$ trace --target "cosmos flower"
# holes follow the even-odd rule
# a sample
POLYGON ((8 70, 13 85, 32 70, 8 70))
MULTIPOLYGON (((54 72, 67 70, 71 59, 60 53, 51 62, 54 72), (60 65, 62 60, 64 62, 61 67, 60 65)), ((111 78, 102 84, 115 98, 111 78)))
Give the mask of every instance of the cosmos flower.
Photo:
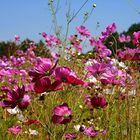
POLYGON ((75 73, 70 69, 67 67, 57 67, 55 70, 55 79, 58 81, 64 82, 69 84, 80 85, 84 85, 85 82, 78 78, 77 77, 75 73))
POLYGON ((131 41, 131 37, 130 36, 126 36, 123 34, 121 34, 118 39, 118 41, 122 43, 125 42, 130 42, 131 41))
POLYGON ((89 37, 90 36, 90 32, 89 32, 87 28, 86 30, 86 27, 81 25, 81 26, 76 27, 77 30, 81 36, 84 36, 89 37))
POLYGON ((53 113, 52 122, 55 124, 64 124, 69 123, 72 119, 72 111, 71 110, 66 103, 62 103, 64 104, 57 106, 53 109, 53 113))
POLYGON ((52 69, 53 65, 50 59, 41 59, 39 63, 34 69, 29 71, 29 76, 33 77, 33 80, 32 81, 34 82, 38 79, 51 74, 51 69, 52 71, 51 67, 52 69))
POLYGON ((65 133, 65 138, 68 139, 76 139, 76 136, 75 135, 71 133, 67 133, 66 135, 65 133))
POLYGON ((103 108, 107 107, 108 104, 106 100, 103 96, 98 94, 99 95, 94 95, 96 96, 92 97, 89 95, 86 96, 85 103, 89 106, 96 108, 100 108, 98 107, 103 108))
POLYGON ((17 44, 20 40, 20 36, 19 35, 15 35, 15 41, 17 44))
POLYGON ((133 40, 132 41, 135 46, 139 46, 140 33, 140 31, 136 31, 138 32, 134 32, 133 35, 133 40))
POLYGON ((48 77, 43 77, 37 80, 36 81, 34 84, 34 91, 37 93, 41 93, 45 92, 49 91, 47 92, 51 91, 63 89, 61 88, 62 86, 62 82, 60 81, 54 81, 52 84, 51 81, 48 77))
POLYGON ((13 90, 9 90, 6 95, 6 99, 4 100, 2 101, 4 102, 0 102, 0 106, 5 107, 15 108, 16 106, 20 109, 24 109, 27 108, 31 100, 30 96, 26 94, 25 93, 25 87, 23 86, 22 88, 18 87, 18 88, 13 90))
POLYGON ((19 134, 22 129, 21 126, 14 126, 9 128, 8 127, 8 131, 15 135, 19 134))

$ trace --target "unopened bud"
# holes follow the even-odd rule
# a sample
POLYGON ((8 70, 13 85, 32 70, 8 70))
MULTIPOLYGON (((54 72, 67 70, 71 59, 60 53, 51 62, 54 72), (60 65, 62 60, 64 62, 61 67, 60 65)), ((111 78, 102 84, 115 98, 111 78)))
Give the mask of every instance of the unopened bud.
POLYGON ((93 7, 96 8, 96 4, 94 2, 93 7))

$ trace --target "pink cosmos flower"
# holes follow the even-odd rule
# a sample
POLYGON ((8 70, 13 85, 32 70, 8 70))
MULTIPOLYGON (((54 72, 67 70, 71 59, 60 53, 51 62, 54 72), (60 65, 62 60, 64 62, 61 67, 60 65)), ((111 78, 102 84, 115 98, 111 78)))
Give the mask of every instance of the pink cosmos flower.
POLYGON ((95 46, 96 55, 102 58, 109 56, 112 54, 111 50, 110 50, 103 44, 101 40, 95 40, 95 38, 93 37, 89 39, 90 44, 91 46, 95 46))
POLYGON ((81 25, 81 26, 76 27, 77 30, 81 36, 84 36, 89 37, 90 36, 90 32, 89 32, 87 28, 86 30, 86 27, 81 25))
POLYGON ((58 53, 52 52, 51 51, 51 55, 54 60, 57 60, 60 56, 58 53))
POLYGON ((60 39, 59 39, 56 37, 52 35, 49 35, 44 32, 43 31, 42 35, 45 40, 45 41, 48 47, 49 46, 50 47, 54 45, 61 45, 62 44, 60 39))
POLYGON ((64 124, 69 123, 72 119, 72 111, 71 110, 66 103, 62 103, 64 104, 57 106, 53 109, 53 113, 52 122, 55 124, 64 124))
POLYGON ((91 137, 96 137, 98 134, 94 129, 93 127, 89 127, 84 129, 84 134, 91 137))
POLYGON ((52 61, 49 59, 41 59, 39 63, 34 69, 29 71, 29 76, 32 76, 33 78, 32 82, 33 81, 34 82, 38 79, 48 75, 51 75, 52 71, 51 71, 53 67, 52 61))
POLYGON ((76 136, 75 135, 71 133, 69 133, 65 134, 65 136, 66 140, 69 139, 76 139, 76 136))
POLYGON ((87 71, 91 73, 91 74, 95 76, 95 75, 100 74, 107 70, 109 66, 110 65, 108 65, 104 63, 96 63, 91 66, 87 66, 86 69, 87 71))
POLYGON ((15 41, 17 44, 20 40, 20 36, 19 35, 15 35, 15 41))
POLYGON ((140 33, 140 31, 136 31, 138 32, 134 32, 133 35, 133 40, 132 41, 135 46, 139 46, 140 33))
POLYGON ((107 107, 108 104, 106 100, 103 96, 98 94, 99 95, 94 95, 96 96, 92 97, 88 95, 86 97, 85 102, 88 106, 96 108, 100 108, 98 107, 103 108, 107 107))
POLYGON ((72 37, 71 35, 69 39, 72 46, 73 47, 79 52, 83 51, 82 50, 81 44, 82 40, 83 39, 78 39, 78 36, 76 35, 72 35, 72 37))
POLYGON ((118 52, 117 52, 119 57, 124 60, 136 61, 140 60, 140 48, 130 49, 132 48, 126 48, 123 50, 118 50, 118 52))
POLYGON ((85 128, 84 129, 84 134, 93 138, 96 137, 100 136, 101 135, 105 135, 106 134, 106 130, 104 130, 96 131, 93 126, 85 128))
POLYGON ((66 67, 57 67, 55 70, 55 79, 58 81, 64 82, 69 84, 80 85, 84 85, 85 82, 78 78, 77 77, 75 73, 70 69, 66 67))
POLYGON ((36 81, 34 85, 34 91, 37 93, 49 92, 50 91, 59 90, 63 88, 61 88, 62 86, 62 82, 58 81, 54 81, 51 85, 51 80, 47 77, 43 77, 37 80, 36 81))
POLYGON ((117 24, 113 23, 107 27, 105 31, 102 32, 102 36, 99 37, 100 40, 103 41, 107 39, 112 33, 116 31, 116 25, 117 24))
POLYGON ((7 99, 2 102, 0 102, 0 106, 4 107, 8 107, 15 108, 17 106, 20 108, 18 109, 23 109, 27 108, 27 107, 29 104, 31 100, 30 96, 26 94, 25 93, 25 87, 23 86, 22 88, 18 87, 17 88, 17 89, 7 91, 7 96, 6 94, 7 99))
POLYGON ((118 85, 125 86, 125 82, 127 78, 126 75, 127 75, 124 71, 120 70, 119 71, 116 67, 112 67, 103 73, 102 74, 100 78, 100 81, 104 84, 109 84, 118 85))
POLYGON ((100 108, 99 107, 103 108, 107 107, 108 104, 105 98, 101 95, 97 95, 92 98, 91 99, 91 105, 96 108, 100 108))
POLYGON ((119 36, 118 41, 122 43, 125 42, 130 42, 131 41, 131 37, 130 36, 126 36, 123 34, 119 36))
POLYGON ((16 134, 20 133, 21 129, 22 130, 21 126, 15 126, 8 128, 8 131, 15 135, 18 135, 16 134))

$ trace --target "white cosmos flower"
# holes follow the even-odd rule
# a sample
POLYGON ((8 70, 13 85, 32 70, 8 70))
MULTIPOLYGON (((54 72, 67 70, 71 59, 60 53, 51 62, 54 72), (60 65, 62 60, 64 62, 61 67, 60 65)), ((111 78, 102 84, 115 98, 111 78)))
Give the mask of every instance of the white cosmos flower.
POLYGON ((29 134, 32 135, 38 135, 38 131, 37 130, 33 130, 29 128, 29 134))
POLYGON ((13 115, 17 114, 21 112, 21 110, 16 106, 15 108, 11 109, 7 109, 8 112, 13 115))

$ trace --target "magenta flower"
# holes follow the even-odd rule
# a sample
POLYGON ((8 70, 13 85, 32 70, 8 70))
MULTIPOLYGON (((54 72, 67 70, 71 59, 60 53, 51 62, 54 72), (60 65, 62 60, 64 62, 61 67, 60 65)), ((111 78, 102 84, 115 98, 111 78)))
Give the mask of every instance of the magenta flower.
POLYGON ((103 135, 105 135, 106 134, 106 130, 101 130, 99 131, 98 129, 98 131, 93 128, 95 127, 92 126, 90 127, 84 128, 84 132, 83 133, 87 136, 89 136, 93 138, 96 137, 103 135))
POLYGON ((42 35, 45 40, 47 46, 50 47, 54 45, 61 45, 61 40, 56 37, 52 35, 49 35, 44 32, 43 31, 42 35))
POLYGON ((105 98, 101 95, 96 95, 93 97, 92 97, 88 95, 87 97, 86 95, 85 103, 89 106, 96 108, 100 108, 98 107, 102 108, 105 108, 108 104, 105 98))
POLYGON ((17 44, 20 40, 20 36, 19 35, 15 35, 15 41, 17 44))
POLYGON ((43 77, 37 80, 36 81, 34 85, 34 91, 37 93, 49 92, 50 91, 59 90, 63 88, 61 88, 62 86, 62 82, 58 81, 56 81, 51 84, 51 82, 49 78, 47 77, 43 77))
POLYGON ((55 79, 58 81, 64 82, 69 84, 80 85, 84 85, 85 82, 78 78, 77 77, 75 73, 70 69, 66 67, 57 67, 55 70, 55 79))
POLYGON ((66 135, 65 133, 65 138, 68 139, 76 139, 76 136, 75 135, 71 133, 67 133, 66 135))
POLYGON ((29 71, 29 75, 33 77, 33 80, 32 81, 34 82, 38 79, 48 75, 51 75, 52 71, 51 71, 53 67, 53 65, 50 59, 41 59, 41 61, 38 66, 36 66, 34 70, 29 71))
POLYGON ((121 59, 126 60, 136 61, 140 60, 140 48, 130 49, 132 48, 125 48, 125 50, 118 50, 118 55, 121 59))
POLYGON ((131 37, 130 36, 126 36, 123 34, 121 34, 118 39, 119 41, 119 42, 123 43, 124 42, 130 42, 131 41, 131 37))
POLYGON ((89 37, 90 36, 90 32, 89 32, 87 28, 86 30, 86 27, 81 25, 81 26, 76 27, 77 30, 81 36, 84 36, 89 37))
POLYGON ((109 84, 118 85, 125 86, 126 77, 126 73, 124 71, 120 70, 119 71, 116 67, 112 67, 106 71, 101 75, 100 80, 103 84, 109 84))
POLYGON ((139 46, 140 33, 140 31, 136 31, 138 32, 134 32, 133 35, 133 40, 132 41, 135 46, 139 46))
POLYGON ((66 103, 62 103, 64 104, 57 106, 53 109, 53 113, 52 122, 55 124, 64 124, 69 123, 72 119, 72 111, 71 110, 66 103))
POLYGON ((86 69, 87 71, 91 73, 91 74, 95 76, 95 75, 103 73, 104 71, 108 69, 109 66, 107 64, 101 63, 96 63, 91 66, 87 66, 86 69))
POLYGON ((82 40, 83 39, 79 39, 77 35, 72 35, 71 37, 70 35, 69 41, 70 39, 70 43, 72 46, 73 47, 79 52, 83 51, 82 50, 81 44, 82 40))
POLYGON ((31 100, 30 96, 26 94, 25 93, 25 87, 23 86, 22 88, 18 87, 17 89, 7 91, 7 96, 6 94, 7 99, 2 102, 0 102, 0 106, 4 107, 8 107, 15 108, 17 106, 20 108, 18 109, 23 109, 27 108, 27 107, 29 104, 31 100))
POLYGON ((107 27, 105 31, 102 32, 102 36, 99 37, 100 40, 103 41, 107 39, 112 33, 116 31, 116 27, 115 23, 113 23, 107 27))
POLYGON ((109 56, 112 54, 111 50, 110 50, 102 43, 101 39, 97 40, 96 41, 94 37, 90 38, 89 41, 91 46, 95 46, 96 55, 102 58, 109 56))
POLYGON ((94 129, 93 127, 87 127, 89 128, 84 128, 84 134, 91 137, 96 137, 98 134, 94 129))
POLYGON ((21 129, 22 130, 21 126, 15 126, 8 128, 8 131, 15 135, 18 135, 16 134, 20 133, 21 129))

